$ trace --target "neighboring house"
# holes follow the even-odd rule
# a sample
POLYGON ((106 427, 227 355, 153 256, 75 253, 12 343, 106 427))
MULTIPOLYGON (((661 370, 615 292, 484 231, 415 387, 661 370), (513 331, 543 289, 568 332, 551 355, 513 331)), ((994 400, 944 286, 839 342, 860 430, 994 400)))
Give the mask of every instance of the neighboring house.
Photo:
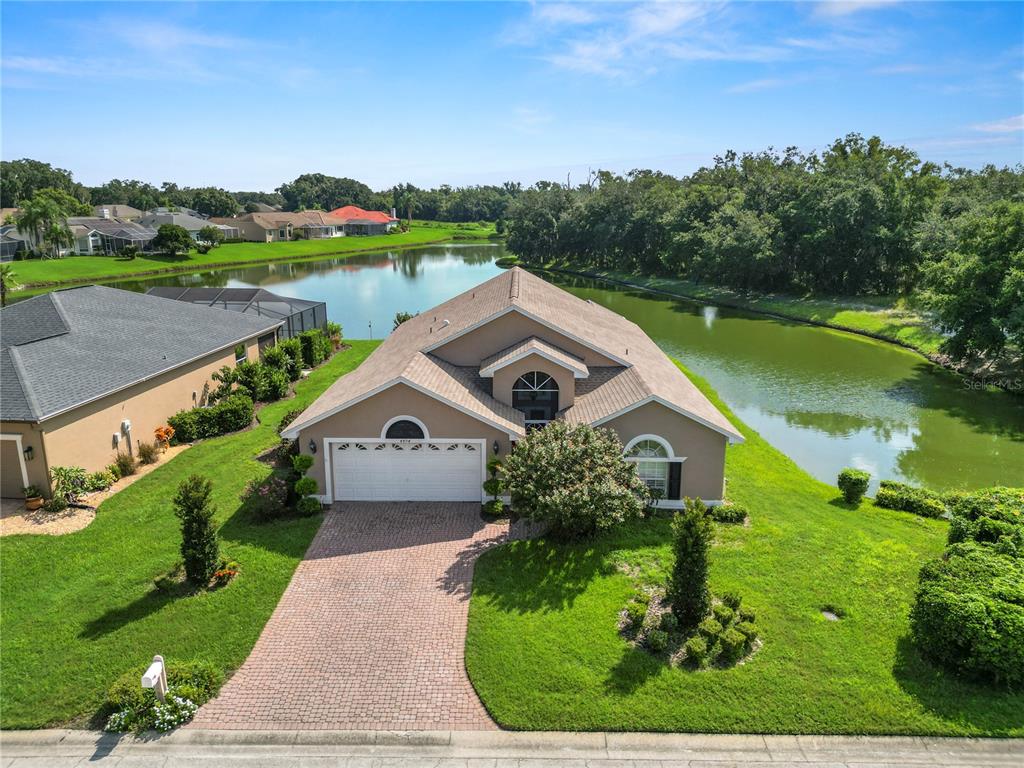
POLYGON ((0 228, 0 262, 5 262, 14 260, 19 253, 23 253, 29 251, 29 246, 27 236, 19 233, 14 225, 2 225, 0 228))
POLYGON ((320 211, 250 213, 237 217, 211 219, 221 224, 237 227, 242 239, 254 242, 270 242, 291 240, 296 238, 309 239, 322 239, 346 236, 345 220, 320 211))
POLYGON ((327 319, 326 303, 281 296, 259 288, 183 288, 170 286, 149 288, 147 294, 180 301, 280 320, 282 324, 278 334, 279 338, 290 338, 308 330, 318 329, 326 331, 327 319))
POLYGON ((275 206, 260 202, 255 202, 247 204, 246 207, 253 207, 255 212, 273 212, 281 210, 280 206, 275 206))
POLYGON ((68 217, 67 223, 75 241, 69 252, 79 255, 100 254, 113 254, 118 253, 128 246, 133 246, 141 251, 150 250, 157 233, 155 229, 138 222, 108 217, 68 217))
POLYGON ((100 204, 93 207, 93 211, 96 216, 102 218, 115 218, 130 221, 139 220, 144 214, 144 212, 132 206, 120 204, 100 204))
POLYGON ((234 226, 223 224, 221 219, 216 220, 204 218, 182 211, 170 211, 163 209, 156 209, 156 211, 146 213, 138 222, 157 231, 161 225, 172 224, 180 226, 187 230, 194 240, 198 240, 200 231, 205 227, 212 226, 221 230, 226 239, 238 239, 240 235, 239 229, 234 226))
POLYGON ((310 474, 318 482, 323 500, 427 500, 482 501, 486 459, 492 455, 505 456, 527 431, 556 419, 614 429, 647 485, 663 493, 665 507, 679 507, 684 497, 697 497, 714 504, 724 497, 724 463, 727 444, 744 440, 738 431, 637 325, 604 307, 580 299, 516 267, 400 325, 360 367, 339 379, 282 433, 297 441, 301 451, 315 458, 310 474))
POLYGON ((367 235, 384 234, 399 225, 393 208, 390 215, 380 211, 369 211, 353 205, 341 207, 331 211, 331 215, 345 220, 345 232, 350 235, 367 235))
POLYGON ((205 404, 214 371, 243 359, 257 359, 260 345, 275 337, 280 320, 218 310, 107 287, 87 286, 38 295, 2 309, 0 318, 0 496, 20 497, 22 488, 30 484, 49 490, 49 470, 55 466, 80 466, 91 472, 107 467, 117 451, 136 452, 138 443, 154 441, 154 430, 179 410, 205 404))

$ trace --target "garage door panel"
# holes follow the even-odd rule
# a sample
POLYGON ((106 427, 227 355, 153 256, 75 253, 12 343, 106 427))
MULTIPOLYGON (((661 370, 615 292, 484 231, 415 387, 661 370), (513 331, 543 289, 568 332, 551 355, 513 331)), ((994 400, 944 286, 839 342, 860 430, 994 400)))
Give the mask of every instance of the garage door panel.
POLYGON ((471 442, 447 443, 403 441, 364 441, 339 443, 331 450, 333 495, 335 500, 414 501, 478 501, 481 497, 483 447, 478 443, 471 442))

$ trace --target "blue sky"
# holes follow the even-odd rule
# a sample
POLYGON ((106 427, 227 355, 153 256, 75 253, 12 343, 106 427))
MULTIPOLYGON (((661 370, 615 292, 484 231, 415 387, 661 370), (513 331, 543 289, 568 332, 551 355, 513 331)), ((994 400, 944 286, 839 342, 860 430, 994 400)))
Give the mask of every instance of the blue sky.
POLYGON ((812 151, 853 130, 911 146, 927 159, 973 167, 1024 162, 1024 3, 800 2, 586 3, 28 3, 3 1, 2 12, 2 158, 34 157, 72 170, 78 180, 95 185, 113 177, 268 190, 306 171, 351 176, 380 188, 402 181, 425 185, 583 178, 588 167, 622 171, 643 166, 685 174, 730 148, 740 151, 794 145, 812 151))

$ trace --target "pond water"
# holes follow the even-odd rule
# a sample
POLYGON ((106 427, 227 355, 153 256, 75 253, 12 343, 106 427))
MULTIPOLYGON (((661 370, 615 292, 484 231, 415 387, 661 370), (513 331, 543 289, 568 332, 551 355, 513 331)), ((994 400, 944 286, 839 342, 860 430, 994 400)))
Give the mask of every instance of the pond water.
MULTIPOLYGON (((873 473, 872 491, 880 479, 901 479, 938 489, 982 487, 995 484, 1024 485, 1024 400, 1001 392, 972 389, 962 379, 901 348, 849 334, 621 288, 589 280, 553 277, 549 278, 580 297, 595 300, 636 322, 668 353, 708 380, 739 417, 817 478, 832 484, 842 466, 860 467, 873 473)), ((492 261, 505 253, 501 244, 454 244, 348 258, 273 264, 109 284, 138 291, 156 285, 244 287, 259 286, 288 296, 327 301, 329 317, 343 325, 345 335, 352 338, 380 338, 390 332, 395 311, 421 312, 501 272, 492 261)))

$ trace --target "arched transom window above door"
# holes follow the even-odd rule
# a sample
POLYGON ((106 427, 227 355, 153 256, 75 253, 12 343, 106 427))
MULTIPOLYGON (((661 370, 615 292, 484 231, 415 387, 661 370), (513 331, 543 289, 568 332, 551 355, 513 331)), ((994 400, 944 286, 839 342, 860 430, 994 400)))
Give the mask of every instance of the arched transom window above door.
POLYGON ((553 420, 558 410, 559 396, 558 384, 552 376, 540 371, 533 371, 520 376, 512 386, 512 406, 524 414, 527 429, 540 427, 553 420))
POLYGON ((382 431, 382 438, 392 440, 422 440, 428 438, 428 432, 424 423, 415 417, 407 416, 401 416, 390 419, 382 431))

